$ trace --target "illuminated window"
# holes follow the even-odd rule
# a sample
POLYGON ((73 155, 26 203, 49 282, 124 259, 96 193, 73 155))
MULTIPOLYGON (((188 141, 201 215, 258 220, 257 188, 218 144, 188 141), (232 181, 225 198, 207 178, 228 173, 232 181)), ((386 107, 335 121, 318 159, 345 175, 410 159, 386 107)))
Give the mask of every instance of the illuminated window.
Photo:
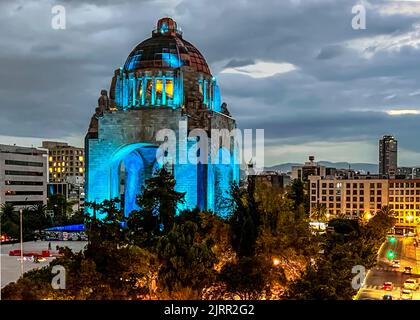
POLYGON ((53 166, 55 167, 57 165, 54 161, 53 166))
POLYGON ((165 88, 166 97, 167 105, 173 105, 173 92, 174 94, 173 80, 171 79, 166 79, 165 88))
POLYGON ((138 103, 136 104, 140 105, 143 105, 144 102, 142 100, 143 96, 143 92, 142 79, 138 79, 137 83, 138 85, 137 93, 138 99, 138 103))
POLYGON ((152 89, 153 85, 152 83, 152 79, 147 79, 146 82, 145 103, 146 105, 150 105, 152 102, 152 89))
POLYGON ((157 105, 161 105, 162 104, 163 92, 163 83, 162 79, 158 79, 156 80, 155 93, 155 99, 157 105))
POLYGON ((83 168, 79 168, 79 172, 82 173, 83 173, 83 168))
POLYGON ((57 172, 61 172, 61 167, 58 167, 57 172))
POLYGON ((53 161, 53 157, 51 155, 49 158, 49 161, 53 161))
POLYGON ((50 166, 49 171, 51 174, 53 171, 53 170, 50 166))
POLYGON ((83 161, 84 160, 83 156, 79 156, 79 161, 83 161))
POLYGON ((65 162, 62 162, 62 166, 65 166, 65 162))

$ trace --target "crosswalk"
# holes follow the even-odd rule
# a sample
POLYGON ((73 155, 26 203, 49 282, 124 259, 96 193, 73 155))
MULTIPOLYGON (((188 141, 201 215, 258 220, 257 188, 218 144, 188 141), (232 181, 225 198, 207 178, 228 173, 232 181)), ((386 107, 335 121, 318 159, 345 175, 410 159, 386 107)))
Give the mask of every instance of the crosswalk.
POLYGON ((393 272, 397 273, 400 272, 401 272, 398 268, 386 267, 382 267, 376 266, 378 267, 373 268, 377 271, 393 272))
MULTIPOLYGON (((361 288, 364 290, 383 290, 383 286, 379 285, 365 285, 361 288)), ((393 289, 393 291, 401 290, 402 287, 398 286, 394 286, 393 289)))

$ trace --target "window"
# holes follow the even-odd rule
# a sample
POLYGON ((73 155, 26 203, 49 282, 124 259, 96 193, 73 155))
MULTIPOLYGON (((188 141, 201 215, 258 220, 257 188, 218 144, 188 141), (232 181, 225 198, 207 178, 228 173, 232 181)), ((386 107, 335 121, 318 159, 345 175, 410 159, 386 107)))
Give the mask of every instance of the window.
POLYGON ((5 160, 5 164, 8 165, 28 166, 39 167, 43 167, 43 163, 41 162, 37 162, 23 161, 9 160, 5 160))
POLYGON ((5 185, 35 185, 42 186, 43 184, 43 182, 41 181, 14 181, 6 180, 5 183, 5 185))
POLYGON ((5 175, 16 175, 33 176, 43 176, 43 172, 37 172, 25 171, 21 171, 5 170, 5 175))
POLYGON ((158 105, 162 105, 163 103, 163 83, 162 79, 156 79, 155 94, 155 104, 158 105))
POLYGON ((9 196, 20 195, 43 195, 43 191, 5 191, 5 195, 9 196))
POLYGON ((166 95, 166 104, 168 105, 172 105, 174 104, 173 97, 174 90, 173 81, 172 79, 166 79, 165 91, 166 95))
POLYGON ((145 105, 151 105, 152 103, 152 90, 153 86, 152 79, 147 79, 146 82, 146 86, 145 101, 145 105))

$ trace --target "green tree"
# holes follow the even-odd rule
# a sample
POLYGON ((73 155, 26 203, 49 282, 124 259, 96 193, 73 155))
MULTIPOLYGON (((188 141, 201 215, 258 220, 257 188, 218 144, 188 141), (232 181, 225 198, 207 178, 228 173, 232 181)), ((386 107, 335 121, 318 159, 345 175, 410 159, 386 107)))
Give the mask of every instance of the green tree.
POLYGON ((2 234, 6 234, 10 237, 12 238, 19 239, 20 235, 19 226, 19 216, 18 212, 16 212, 13 205, 9 203, 6 203, 1 205, 0 210, 1 232, 2 234))
POLYGON ((163 167, 157 171, 153 177, 148 180, 146 186, 143 190, 142 194, 138 197, 137 201, 141 209, 132 213, 128 220, 128 225, 136 234, 145 233, 148 238, 154 238, 162 234, 167 234, 172 228, 177 210, 178 205, 184 203, 185 193, 175 191, 175 181, 172 174, 163 167))
POLYGON ((60 194, 55 194, 57 195, 51 195, 48 199, 47 204, 47 208, 48 210, 52 210, 54 211, 54 215, 53 224, 56 225, 65 225, 69 223, 69 219, 73 212, 72 211, 72 203, 67 201, 65 197, 66 196, 64 196, 60 194))
POLYGON ((268 261, 262 257, 255 256, 253 257, 246 257, 240 258, 238 262, 227 263, 222 269, 219 277, 227 286, 227 291, 236 294, 243 300, 255 300, 260 299, 262 294, 268 294, 270 290, 270 285, 272 278, 273 271, 271 265, 271 261, 268 261))
POLYGON ((202 289, 213 282, 215 278, 214 264, 218 261, 212 251, 213 242, 210 239, 204 240, 197 239, 198 225, 190 220, 182 224, 176 224, 171 231, 160 239, 157 247, 158 257, 162 264, 158 275, 159 283, 162 289, 173 299, 196 299, 200 298, 202 289))
POLYGON ((229 218, 229 224, 231 228, 231 238, 232 246, 240 257, 245 256, 252 256, 255 252, 255 246, 259 228, 261 221, 261 215, 258 209, 258 204, 255 198, 254 185, 253 183, 249 183, 247 190, 242 189, 237 185, 233 183, 231 190, 231 204, 233 207, 232 214, 229 218))

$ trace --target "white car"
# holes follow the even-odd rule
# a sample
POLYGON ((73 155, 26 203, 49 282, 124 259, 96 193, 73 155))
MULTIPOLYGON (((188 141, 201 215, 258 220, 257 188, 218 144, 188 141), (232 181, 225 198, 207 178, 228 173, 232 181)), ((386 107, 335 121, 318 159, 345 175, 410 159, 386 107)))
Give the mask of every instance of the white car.
POLYGON ((413 296, 412 291, 407 289, 403 289, 401 290, 401 294, 400 296, 401 300, 412 300, 413 296))
POLYGON ((400 268, 400 261, 398 260, 393 260, 392 263, 392 268, 400 268))
POLYGON ((413 290, 417 290, 418 286, 418 283, 416 279, 409 278, 411 279, 408 279, 404 282, 403 287, 404 289, 413 290))

